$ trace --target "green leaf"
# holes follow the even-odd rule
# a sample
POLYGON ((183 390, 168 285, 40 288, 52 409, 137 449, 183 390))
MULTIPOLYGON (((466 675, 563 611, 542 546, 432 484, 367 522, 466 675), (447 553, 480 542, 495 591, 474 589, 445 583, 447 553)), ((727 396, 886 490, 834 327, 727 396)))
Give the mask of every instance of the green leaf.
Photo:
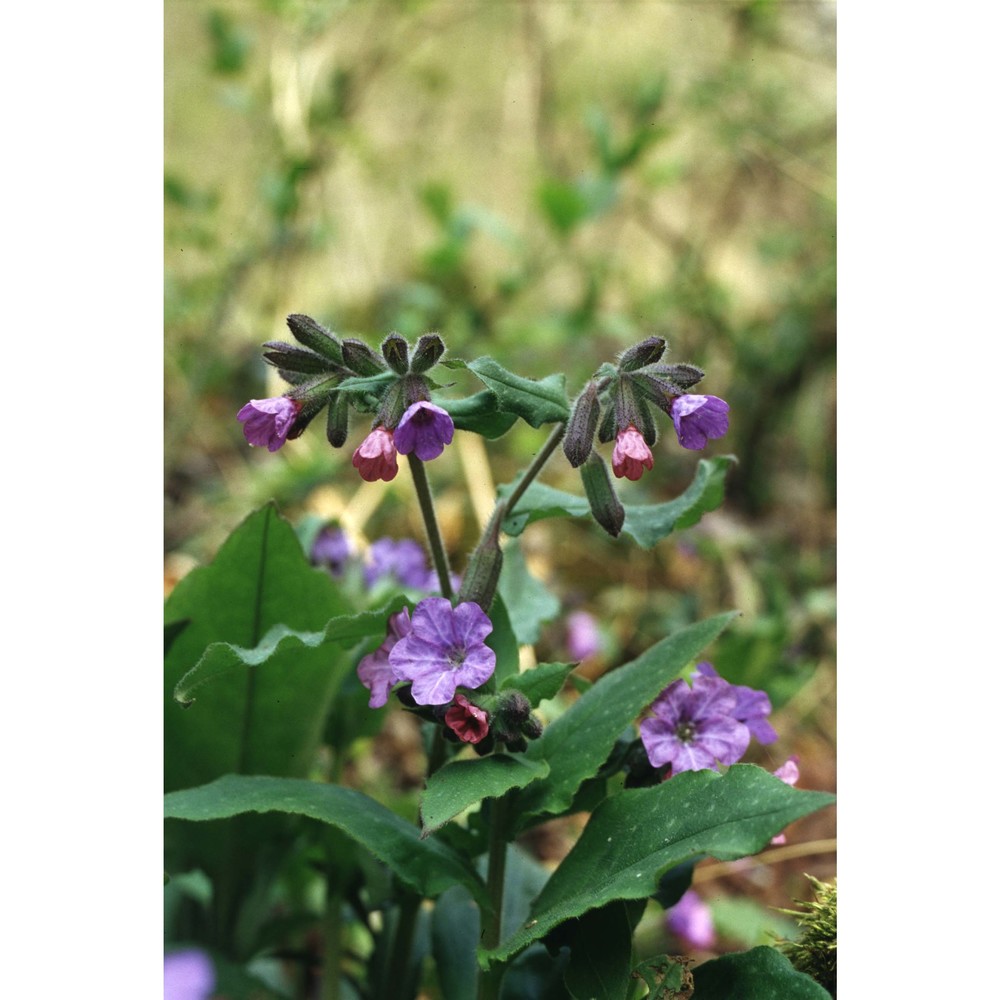
POLYGON ((642 899, 655 893, 661 876, 668 869, 701 852, 721 860, 734 860, 760 851, 791 822, 833 802, 832 794, 795 790, 757 766, 737 764, 722 775, 710 770, 683 772, 654 787, 624 791, 603 801, 594 812, 583 834, 540 893, 524 926, 496 949, 479 955, 481 961, 504 960, 567 920, 618 899, 642 899))
POLYGON ((544 813, 559 813, 569 806, 578 787, 601 767, 620 735, 696 654, 720 634, 736 613, 731 611, 687 627, 656 643, 633 661, 603 676, 565 712, 545 729, 540 737, 529 745, 526 755, 531 760, 546 760, 550 766, 550 776, 534 784, 516 796, 513 814, 520 816, 522 828, 532 816, 544 813))
POLYGON ((478 1000, 478 966, 476 955, 480 934, 480 913, 470 893, 462 886, 455 886, 442 894, 435 903, 431 926, 432 951, 442 1000, 478 1000))
POLYGON ((576 927, 571 948, 570 961, 565 973, 565 985, 575 1000, 620 1000, 627 996, 632 983, 631 975, 632 937, 636 922, 625 903, 616 901, 600 909, 591 911, 581 918, 576 927))
POLYGON ((551 375, 541 380, 534 380, 511 373, 490 357, 481 357, 465 364, 496 396, 499 409, 504 412, 516 414, 536 429, 545 423, 564 421, 568 419, 570 408, 565 389, 565 375, 561 373, 551 375))
POLYGON ((517 420, 517 414, 499 411, 497 397, 489 390, 484 390, 472 396, 456 400, 432 396, 433 402, 446 410, 452 418, 456 429, 477 433, 490 440, 497 439, 507 432, 517 420))
MULTIPOLYGON (((694 479, 681 496, 661 504, 624 504, 625 518, 622 530, 644 548, 650 548, 675 530, 691 526, 699 521, 702 515, 717 508, 723 500, 725 474, 736 459, 732 456, 717 456, 709 459, 700 459, 694 479)), ((503 529, 508 535, 517 536, 530 524, 540 520, 556 517, 584 517, 590 515, 590 507, 586 498, 536 482, 531 484, 518 503, 515 513, 504 520, 503 529)), ((511 482, 500 487, 498 491, 501 497, 509 496, 516 484, 511 482)))
POLYGON ((576 663, 542 663, 526 671, 505 678, 500 690, 516 689, 522 692, 529 700, 533 708, 537 708, 541 701, 553 698, 561 691, 567 677, 576 666, 576 663))
POLYGON ((557 597, 540 581, 529 572, 518 541, 512 538, 503 549, 503 567, 498 587, 509 615, 519 644, 534 644, 539 640, 541 624, 553 620, 559 613, 560 603, 557 597))
POLYGON ((401 595, 381 609, 333 618, 322 631, 310 632, 295 631, 281 624, 271 628, 256 647, 248 649, 225 642, 210 644, 199 661, 178 683, 174 692, 174 699, 186 706, 194 702, 193 692, 207 683, 236 671, 242 674, 249 668, 265 666, 272 658, 288 654, 295 657, 301 656, 304 649, 315 649, 326 644, 348 649, 365 638, 384 634, 388 617, 402 608, 406 602, 401 595))
POLYGON ((497 593, 490 606, 489 617, 493 625, 493 631, 486 637, 485 644, 496 653, 496 666, 491 682, 496 685, 501 685, 506 678, 517 674, 519 669, 519 654, 517 640, 503 599, 497 593))
POLYGON ((500 753, 478 758, 454 761, 440 768, 429 778, 421 803, 421 817, 425 836, 432 832, 469 807, 485 798, 499 797, 513 788, 521 788, 538 779, 549 775, 548 763, 526 760, 523 754, 509 755, 500 753))
POLYGON ((165 796, 165 817, 176 820, 203 821, 223 819, 250 812, 259 813, 277 812, 303 815, 335 827, 366 848, 415 891, 432 898, 457 883, 466 887, 481 904, 489 906, 484 884, 468 863, 445 844, 433 837, 422 839, 415 827, 376 801, 353 789, 301 779, 240 775, 226 775, 207 785, 170 793, 165 796))
POLYGON ((341 381, 337 387, 338 391, 343 391, 351 393, 376 393, 381 389, 399 379, 398 375, 391 371, 384 371, 373 375, 350 377, 341 381))
POLYGON ((695 1000, 731 1000, 734 996, 744 1000, 831 1000, 830 993, 809 976, 796 970, 785 956, 772 947, 760 946, 746 952, 726 955, 704 963, 694 970, 695 1000))

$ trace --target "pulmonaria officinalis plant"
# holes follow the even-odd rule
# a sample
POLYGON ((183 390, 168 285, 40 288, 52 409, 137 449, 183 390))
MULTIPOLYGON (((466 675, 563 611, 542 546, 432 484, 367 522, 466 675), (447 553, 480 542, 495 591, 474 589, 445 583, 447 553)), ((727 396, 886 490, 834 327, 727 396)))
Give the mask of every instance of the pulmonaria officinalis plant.
MULTIPOLYGON (((622 544, 651 548, 718 507, 730 456, 703 457, 683 495, 660 503, 634 502, 635 482, 655 483, 658 420, 670 420, 682 449, 702 448, 728 431, 728 405, 718 397, 690 393, 706 374, 691 363, 665 363, 666 341, 653 335, 598 366, 570 403, 561 373, 535 378, 510 371, 493 358, 448 359, 442 337, 428 333, 412 344, 393 332, 375 349, 298 313, 287 320, 296 344, 268 342, 263 356, 289 386, 282 397, 249 401, 238 413, 248 443, 277 452, 326 410, 326 437, 335 450, 354 443, 335 474, 352 482, 393 482, 405 455, 426 535, 426 555, 413 539, 351 540, 329 527, 307 543, 269 506, 247 517, 211 564, 191 572, 173 590, 167 604, 166 813, 168 870, 183 876, 171 900, 174 939, 206 950, 247 975, 268 957, 286 995, 305 998, 307 977, 286 974, 297 954, 328 996, 414 1000, 423 987, 444 1000, 545 995, 639 997, 650 970, 671 964, 666 954, 636 965, 632 935, 650 899, 684 917, 695 859, 753 856, 832 796, 793 787, 789 765, 772 770, 742 762, 752 743, 777 744, 768 692, 728 682, 701 655, 735 616, 727 612, 674 629, 591 683, 566 662, 536 662, 527 649, 559 614, 560 600, 526 568, 518 537, 535 522, 586 516, 622 544), (497 490, 494 510, 458 576, 440 529, 428 469, 462 432, 494 441, 519 422, 550 431, 523 472, 497 490), (405 711, 424 738, 419 802, 401 806, 370 780, 362 757, 386 715, 405 711), (541 868, 519 844, 541 823, 573 814, 587 817, 581 834, 553 871, 541 868), (581 479, 576 493, 540 483, 540 475, 559 448, 581 479), (454 387, 465 377, 479 382, 466 396, 454 387)), ((559 624, 577 659, 597 650, 598 624, 576 616, 559 624)), ((777 990, 791 1000, 813 997, 797 971, 775 951, 777 990)), ((694 989, 727 972, 711 960, 693 971, 694 989)), ((748 976, 760 958, 750 952, 730 959, 748 976)))

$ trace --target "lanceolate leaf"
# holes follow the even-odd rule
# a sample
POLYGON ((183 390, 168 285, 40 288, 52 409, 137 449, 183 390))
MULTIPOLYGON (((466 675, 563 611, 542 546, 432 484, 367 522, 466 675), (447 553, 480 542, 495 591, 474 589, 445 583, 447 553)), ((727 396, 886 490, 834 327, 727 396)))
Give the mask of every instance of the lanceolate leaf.
POLYGON ((468 863, 450 848, 433 837, 422 839, 415 827, 376 801, 353 789, 305 780, 264 776, 226 775, 207 785, 170 793, 165 796, 165 816, 169 819, 196 821, 219 820, 250 812, 259 813, 277 812, 303 815, 332 825, 365 847, 418 893, 433 898, 457 883, 465 886, 481 904, 489 906, 483 882, 468 863))
POLYGON ((577 663, 542 663, 524 672, 507 677, 501 686, 501 690, 518 689, 529 699, 533 708, 537 708, 541 701, 555 697, 562 688, 567 677, 575 667, 577 663))
POLYGON ((834 801, 832 794, 796 790, 755 765, 734 765, 724 775, 708 770, 681 773, 652 788, 626 790, 605 800, 594 812, 581 837, 537 897, 525 924, 498 948, 481 954, 481 961, 505 960, 561 923, 617 899, 641 899, 655 893, 660 877, 667 869, 702 852, 721 860, 732 860, 758 852, 789 823, 834 801))
POLYGON ((718 636, 735 614, 731 611, 682 629, 652 646, 636 659, 604 676, 580 697, 566 712, 545 728, 541 736, 530 744, 525 756, 534 761, 546 760, 550 767, 550 776, 534 783, 516 795, 512 814, 519 816, 523 828, 532 817, 544 813, 559 813, 570 805, 576 791, 586 778, 592 777, 604 762, 619 736, 697 653, 718 636))
POLYGON ((527 760, 524 755, 493 754, 485 757, 451 762, 438 770, 429 779, 421 803, 421 816, 425 834, 432 832, 464 810, 485 798, 498 797, 513 788, 519 788, 549 774, 548 763, 527 760))
MULTIPOLYGON (((695 477, 681 496, 661 504, 624 504, 625 516, 622 532, 629 535, 643 548, 651 547, 675 530, 693 525, 706 513, 717 508, 722 503, 726 471, 736 460, 732 455, 699 460, 695 477)), ((504 521, 503 530, 510 535, 519 535, 527 525, 539 520, 556 517, 581 517, 590 515, 590 508, 586 498, 534 482, 518 502, 515 513, 504 521)), ((498 490, 501 497, 509 495, 514 484, 506 484, 498 490)))
POLYGON ((500 410, 520 416, 533 427, 539 427, 545 423, 568 420, 570 408, 565 389, 565 376, 561 373, 548 376, 541 380, 530 379, 510 372, 490 357, 482 357, 466 363, 466 367, 474 373, 496 396, 500 410))

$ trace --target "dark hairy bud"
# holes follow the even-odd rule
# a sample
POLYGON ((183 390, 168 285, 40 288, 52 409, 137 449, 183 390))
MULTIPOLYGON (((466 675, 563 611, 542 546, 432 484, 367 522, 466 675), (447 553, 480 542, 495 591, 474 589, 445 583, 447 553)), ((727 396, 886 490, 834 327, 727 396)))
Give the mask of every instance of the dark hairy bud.
POLYGON ((597 384, 591 380, 577 398, 573 407, 562 444, 565 455, 572 466, 576 468, 583 464, 591 452, 600 414, 597 384))
POLYGON ((662 357, 667 346, 666 340, 660 337, 652 336, 622 352, 618 360, 618 369, 623 372, 631 372, 650 364, 657 362, 662 357))
POLYGON ((293 314, 286 317, 286 322, 292 335, 302 344, 324 357, 339 364, 343 362, 343 355, 339 341, 332 333, 312 318, 302 314, 293 314))
POLYGON ((280 369, 285 369, 306 374, 317 374, 326 372, 337 371, 339 366, 334 362, 311 351, 282 342, 273 341, 263 344, 264 349, 263 357, 266 362, 280 369))
POLYGON ((344 364, 356 374, 364 377, 378 374, 386 370, 386 364, 368 345, 361 341, 353 339, 346 339, 342 342, 343 358, 344 364))
POLYGON ((411 363, 411 370, 416 373, 422 373, 427 371, 439 361, 445 352, 445 345, 440 336, 435 333, 421 335, 417 343, 411 363))
POLYGON ((327 437, 330 444, 336 448, 342 447, 347 439, 349 428, 349 400, 346 393, 336 393, 332 399, 328 413, 327 430, 327 437))
POLYGON ((650 374, 661 377, 679 387, 682 393, 696 385, 704 376, 704 371, 696 366, 684 363, 657 365, 650 369, 650 374))
POLYGON ((393 332, 381 343, 381 353, 392 370, 401 376, 409 372, 409 361, 408 357, 409 349, 407 342, 400 334, 393 332))
POLYGON ((618 537, 624 522, 624 510, 616 494, 609 475, 606 463, 596 451, 592 451, 587 460, 581 468, 581 476, 592 514, 599 525, 613 537, 618 537))

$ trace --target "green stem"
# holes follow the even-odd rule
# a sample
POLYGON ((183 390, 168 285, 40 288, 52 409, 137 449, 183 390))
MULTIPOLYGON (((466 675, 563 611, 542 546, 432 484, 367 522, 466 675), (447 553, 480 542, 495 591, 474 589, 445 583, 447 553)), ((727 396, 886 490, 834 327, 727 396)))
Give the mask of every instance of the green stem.
MULTIPOLYGON (((491 911, 485 915, 485 927, 482 940, 486 949, 496 948, 500 943, 503 907, 504 884, 507 849, 506 829, 508 805, 506 797, 501 797, 493 801, 490 818, 490 833, 487 878, 487 892, 492 905, 491 911)), ((480 975, 478 1000, 497 1000, 505 967, 504 963, 496 963, 480 975)))
POLYGON ((558 423, 553 429, 545 443, 535 457, 507 499, 505 507, 505 516, 512 514, 516 505, 530 485, 538 475, 562 439, 566 429, 565 423, 558 423))
POLYGON ((421 897, 408 891, 400 893, 399 907, 393 935, 392 948, 386 976, 381 985, 380 995, 383 1000, 397 1000, 404 996, 403 985, 407 979, 417 918, 421 903, 421 897))
POLYGON ((443 734, 444 730, 442 726, 436 726, 428 761, 427 780, 445 763, 446 757, 447 745, 443 734))
POLYGON ((423 462, 413 454, 409 454, 408 461, 426 530, 432 557, 439 580, 442 596, 450 600, 453 595, 448 559, 438 525, 432 496, 423 462))
POLYGON ((323 926, 324 936, 324 970, 322 1000, 340 1000, 341 965, 342 957, 342 917, 343 897, 333 878, 328 876, 326 908, 323 926))

